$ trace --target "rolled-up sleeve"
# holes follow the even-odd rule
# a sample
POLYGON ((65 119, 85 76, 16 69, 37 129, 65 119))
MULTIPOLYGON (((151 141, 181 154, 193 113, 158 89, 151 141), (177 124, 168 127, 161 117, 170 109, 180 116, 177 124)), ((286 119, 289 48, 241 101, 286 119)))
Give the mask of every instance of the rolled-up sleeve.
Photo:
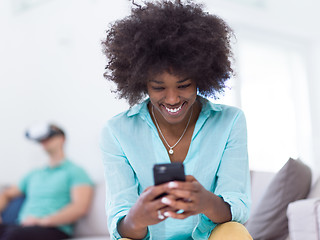
POLYGON ((122 218, 127 215, 127 214, 138 198, 138 182, 135 176, 135 174, 124 153, 119 142, 108 122, 108 124, 104 128, 102 132, 101 143, 101 147, 106 185, 106 211, 108 218, 108 226, 112 239, 120 239, 121 237, 117 229, 117 225, 122 218))
POLYGON ((250 176, 248 164, 247 141, 247 132, 245 116, 240 109, 234 120, 220 164, 217 175, 217 183, 214 192, 217 195, 223 198, 230 206, 232 216, 232 220, 241 223, 245 223, 249 216, 251 202, 250 191, 250 176))
MULTIPOLYGON (((247 133, 245 116, 241 110, 237 108, 237 112, 234 116, 233 119, 229 124, 230 115, 225 119, 224 124, 225 129, 222 131, 226 131, 226 141, 217 171, 215 180, 211 190, 215 194, 223 199, 227 203, 230 205, 232 220, 240 223, 244 223, 248 220, 251 202, 250 191, 250 177, 248 164, 247 141, 247 133)), ((192 234, 193 239, 208 239, 211 232, 217 225, 217 223, 212 222, 208 217, 203 214, 198 214, 198 222, 192 234)))

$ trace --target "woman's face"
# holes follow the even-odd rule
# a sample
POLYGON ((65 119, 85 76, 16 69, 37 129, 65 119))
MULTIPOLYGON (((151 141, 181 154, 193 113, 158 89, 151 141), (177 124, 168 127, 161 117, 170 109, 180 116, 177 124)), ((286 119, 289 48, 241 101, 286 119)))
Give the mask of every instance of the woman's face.
POLYGON ((182 122, 186 117, 190 117, 188 113, 194 103, 195 103, 197 95, 197 89, 195 81, 189 78, 176 76, 171 74, 167 72, 157 75, 153 78, 147 83, 147 89, 150 100, 154 108, 155 114, 162 116, 162 118, 158 121, 163 121, 164 120, 171 124, 176 124, 182 122))

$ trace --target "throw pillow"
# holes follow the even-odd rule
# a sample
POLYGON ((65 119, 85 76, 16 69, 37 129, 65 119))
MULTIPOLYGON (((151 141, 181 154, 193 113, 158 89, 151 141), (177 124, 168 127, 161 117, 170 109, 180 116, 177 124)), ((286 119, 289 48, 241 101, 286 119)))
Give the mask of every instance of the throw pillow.
POLYGON ((300 161, 290 158, 287 162, 275 176, 266 190, 256 209, 252 214, 246 226, 254 240, 283 240, 287 238, 288 234, 288 220, 286 214, 287 208, 289 203, 306 197, 310 189, 311 181, 311 169, 300 161))
POLYGON ((16 223, 17 218, 21 207, 24 201, 25 197, 23 196, 19 197, 18 197, 10 201, 10 202, 8 205, 1 214, 2 219, 3 223, 8 224, 12 224, 16 223))

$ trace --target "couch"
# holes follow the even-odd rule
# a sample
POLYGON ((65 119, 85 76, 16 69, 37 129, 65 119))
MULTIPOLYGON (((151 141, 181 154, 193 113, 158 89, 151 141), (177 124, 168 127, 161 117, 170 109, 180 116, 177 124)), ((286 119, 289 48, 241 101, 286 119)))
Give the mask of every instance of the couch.
MULTIPOLYGON (((310 168, 301 162, 290 158, 284 166, 276 173, 271 173, 252 171, 251 174, 252 198, 251 214, 246 225, 247 228, 255 240, 320 240, 320 232, 318 223, 320 219, 318 214, 320 207, 318 207, 320 200, 320 178, 312 185, 312 173, 310 168)), ((317 179, 314 175, 313 179, 317 179)))
MULTIPOLYGON (((290 203, 286 211, 289 231, 289 236, 286 237, 286 240, 320 240, 320 179, 313 184, 309 194, 306 198, 296 201, 290 203)), ((104 204, 105 196, 105 185, 103 180, 96 182, 94 198, 89 213, 75 224, 75 234, 72 240, 108 240, 110 239, 107 227, 107 220, 104 209, 105 203, 104 204)), ((262 199, 267 188, 275 177, 275 173, 256 171, 251 171, 252 199, 252 213, 259 207, 259 203, 262 199)), ((279 240, 277 239, 269 239, 272 240, 279 240)))
MULTIPOLYGON (((285 219, 287 222, 289 235, 284 238, 270 238, 260 239, 278 240, 282 239, 289 240, 320 240, 320 177, 314 184, 305 180, 305 184, 300 186, 300 187, 304 187, 304 195, 298 194, 297 196, 301 199, 290 202, 286 205, 284 213, 277 213, 280 214, 286 214, 285 219)), ((92 207, 88 215, 76 224, 75 235, 75 240, 88 240, 109 239, 106 224, 106 219, 104 211, 104 198, 105 190, 103 180, 96 185, 95 196, 92 207)), ((288 174, 292 177, 285 176, 286 186, 293 185, 298 189, 299 185, 295 181, 303 182, 301 174, 296 176, 297 172, 295 168, 297 167, 301 167, 301 164, 291 158, 286 165, 277 173, 257 171, 251 171, 251 178, 252 202, 250 219, 254 221, 255 213, 260 207, 262 201, 266 199, 265 194, 273 183, 279 179, 279 175, 285 171, 288 174)), ((309 173, 305 168, 303 174, 309 173)))

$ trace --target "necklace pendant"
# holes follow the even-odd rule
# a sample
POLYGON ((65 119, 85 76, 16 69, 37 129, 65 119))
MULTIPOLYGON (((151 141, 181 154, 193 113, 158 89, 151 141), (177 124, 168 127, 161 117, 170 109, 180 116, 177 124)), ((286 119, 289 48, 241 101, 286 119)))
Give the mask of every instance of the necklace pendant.
POLYGON ((168 151, 170 155, 173 155, 174 152, 172 148, 171 147, 169 151, 168 151))

